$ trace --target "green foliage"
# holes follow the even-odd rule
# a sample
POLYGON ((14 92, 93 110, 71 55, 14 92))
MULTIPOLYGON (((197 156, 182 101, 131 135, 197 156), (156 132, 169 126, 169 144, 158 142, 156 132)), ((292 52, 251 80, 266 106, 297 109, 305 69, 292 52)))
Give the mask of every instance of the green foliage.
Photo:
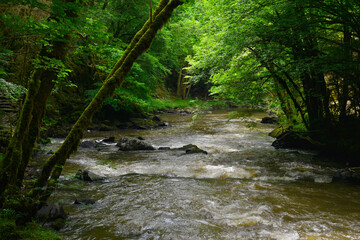
POLYGON ((47 137, 48 138, 40 138, 40 143, 43 144, 47 144, 51 143, 51 138, 47 137))
POLYGON ((15 220, 21 216, 14 210, 12 209, 1 209, 0 212, 0 218, 5 218, 13 220, 15 220))
POLYGON ((67 68, 63 62, 59 59, 51 58, 44 56, 40 57, 42 58, 37 58, 33 60, 35 70, 36 69, 42 69, 55 72, 57 76, 58 77, 54 80, 58 85, 61 84, 71 87, 77 86, 68 80, 69 72, 70 74, 72 70, 67 68))
POLYGON ((0 235, 5 239, 14 239, 31 240, 35 239, 44 240, 60 240, 63 238, 62 237, 51 231, 43 228, 38 224, 34 222, 32 222, 28 223, 25 227, 20 227, 16 226, 14 221, 6 218, 0 218, 0 235))
POLYGON ((20 239, 20 237, 16 229, 15 221, 0 217, 0 236, 5 239, 20 239))
MULTIPOLYGON (((93 77, 94 82, 90 86, 92 89, 86 91, 87 101, 90 101, 95 95, 103 81, 114 65, 123 53, 130 39, 148 18, 148 7, 149 1, 110 1, 104 10, 103 2, 96 3, 88 10, 83 27, 80 29, 82 36, 78 41, 79 47, 73 53, 71 58, 76 65, 81 64, 86 64, 90 59, 92 71, 95 73, 93 77)), ((158 94, 158 89, 164 89, 165 78, 172 73, 174 69, 178 70, 183 63, 189 49, 191 49, 191 45, 186 45, 186 31, 181 28, 178 23, 171 23, 162 30, 157 36, 152 45, 151 49, 140 57, 134 64, 121 89, 117 89, 113 97, 106 100, 104 105, 109 106, 114 110, 131 114, 137 112, 148 111, 152 109, 152 105, 158 94)))
POLYGON ((12 209, 0 209, 0 236, 4 239, 32 239, 47 240, 51 239, 54 240, 56 239, 61 240, 62 238, 58 235, 50 231, 43 228, 38 224, 34 222, 30 222, 25 225, 27 226, 16 226, 15 221, 19 218, 21 218, 21 214, 12 209))
POLYGON ((17 101, 21 99, 24 95, 26 93, 26 89, 23 87, 19 85, 8 82, 3 79, 0 78, 0 93, 4 94, 7 97, 15 101, 17 101))
POLYGON ((192 81, 198 82, 205 81, 212 85, 210 91, 213 97, 218 100, 236 101, 240 104, 254 106, 268 102, 271 110, 277 112, 281 109, 285 116, 284 123, 293 125, 302 131, 304 128, 325 126, 328 121, 336 122, 346 115, 360 117, 360 113, 356 109, 360 101, 360 95, 353 92, 358 92, 359 85, 355 83, 360 76, 356 55, 359 50, 358 31, 359 22, 355 15, 360 12, 360 5, 355 1, 304 1, 296 0, 288 1, 250 0, 242 1, 238 0, 220 1, 209 0, 199 2, 195 5, 202 15, 197 15, 194 22, 197 29, 197 40, 194 44, 194 52, 186 58, 190 65, 188 69, 192 76, 192 81))

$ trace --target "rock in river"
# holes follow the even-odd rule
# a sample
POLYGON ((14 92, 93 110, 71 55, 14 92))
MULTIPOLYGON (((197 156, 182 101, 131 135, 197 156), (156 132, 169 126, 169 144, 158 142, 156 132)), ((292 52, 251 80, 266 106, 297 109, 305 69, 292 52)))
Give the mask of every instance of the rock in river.
POLYGON ((62 206, 58 203, 48 203, 42 207, 37 213, 37 217, 39 221, 45 223, 45 222, 49 222, 51 227, 56 230, 59 230, 64 227, 67 216, 62 206))
POLYGON ((97 145, 98 144, 94 141, 90 141, 84 140, 86 141, 82 141, 79 146, 79 147, 83 148, 87 148, 91 149, 96 147, 97 145))
POLYGON ((200 153, 207 154, 207 152, 206 151, 199 148, 195 145, 191 144, 189 144, 184 146, 178 149, 181 150, 185 150, 185 154, 193 154, 200 153))
POLYGON ((266 117, 262 118, 261 123, 266 124, 278 124, 278 118, 273 116, 269 117, 266 117))
POLYGON ((155 148, 149 144, 143 141, 144 140, 139 140, 138 138, 130 137, 121 137, 116 146, 118 146, 120 151, 128 151, 147 150, 155 150, 155 148))
POLYGON ((360 183, 360 168, 358 167, 353 167, 355 168, 351 168, 340 170, 334 174, 333 179, 332 177, 332 182, 343 182, 356 183, 360 183))
POLYGON ((277 149, 282 148, 297 149, 318 150, 322 148, 324 146, 320 143, 315 141, 309 137, 301 135, 298 133, 289 131, 284 133, 277 137, 277 141, 276 139, 271 145, 277 149))
POLYGON ((76 179, 89 182, 97 181, 101 181, 105 179, 104 178, 97 175, 93 173, 91 173, 85 170, 86 171, 84 171, 80 169, 81 170, 78 170, 75 176, 76 179))

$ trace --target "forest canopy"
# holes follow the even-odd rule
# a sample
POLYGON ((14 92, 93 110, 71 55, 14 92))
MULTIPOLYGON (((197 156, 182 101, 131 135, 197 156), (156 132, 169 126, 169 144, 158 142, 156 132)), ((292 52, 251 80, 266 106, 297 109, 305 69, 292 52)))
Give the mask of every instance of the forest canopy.
MULTIPOLYGON (((289 130, 301 132, 326 146, 329 155, 341 154, 341 161, 357 164, 360 151, 360 83, 359 79, 360 27, 360 2, 356 0, 206 0, 192 1, 170 0, 12 0, 0 2, 0 94, 21 106, 16 122, 10 122, 10 131, 6 133, 0 167, 0 206, 18 208, 22 211, 27 211, 30 219, 33 215, 33 206, 44 202, 52 194, 67 158, 76 151, 84 133, 93 121, 124 121, 136 116, 146 117, 150 112, 177 106, 172 99, 199 99, 275 112, 280 117, 282 125, 289 130), (24 192, 24 173, 42 133, 52 127, 64 128, 64 123, 71 125, 64 143, 43 165, 41 176, 24 192), (14 202, 13 197, 22 199, 14 202)), ((197 101, 190 100, 185 104, 192 104, 197 101)))

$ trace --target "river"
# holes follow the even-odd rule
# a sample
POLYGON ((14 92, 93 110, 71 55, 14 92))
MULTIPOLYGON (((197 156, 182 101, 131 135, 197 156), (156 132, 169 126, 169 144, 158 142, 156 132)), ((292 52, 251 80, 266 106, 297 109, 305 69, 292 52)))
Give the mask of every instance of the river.
MULTIPOLYGON (((332 176, 337 169, 333 164, 317 159, 313 152, 294 150, 277 150, 271 147, 272 138, 267 135, 275 126, 260 124, 261 112, 250 117, 228 120, 228 112, 216 111, 192 122, 192 116, 181 116, 173 114, 161 115, 162 119, 170 123, 171 127, 154 130, 128 130, 113 132, 90 132, 86 134, 85 139, 100 139, 107 136, 115 136, 117 140, 122 136, 140 136, 156 147, 180 147, 187 144, 194 144, 209 153, 185 155, 178 151, 166 150, 127 152, 118 151, 116 146, 110 145, 101 151, 85 149, 80 149, 66 164, 63 178, 64 185, 57 190, 52 199, 61 202, 69 215, 66 226, 61 232, 65 239, 225 239, 360 239, 360 186, 341 183, 331 183, 332 176), (84 169, 107 178, 106 182, 94 183, 65 181, 79 169, 84 169), (73 205, 75 199, 92 199, 97 202, 91 206, 73 205)), ((50 147, 55 147, 63 140, 55 138, 55 143, 50 147)))

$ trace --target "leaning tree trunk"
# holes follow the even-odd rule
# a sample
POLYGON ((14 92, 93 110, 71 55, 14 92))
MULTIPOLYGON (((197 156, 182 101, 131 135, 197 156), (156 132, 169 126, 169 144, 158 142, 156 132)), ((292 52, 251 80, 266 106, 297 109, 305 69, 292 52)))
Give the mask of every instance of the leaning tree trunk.
POLYGON ((106 98, 112 95, 117 87, 120 87, 123 82, 126 75, 128 74, 137 58, 147 50, 148 50, 157 32, 170 18, 174 9, 183 3, 181 0, 161 0, 153 15, 153 21, 148 20, 140 31, 135 36, 122 57, 117 63, 96 95, 74 125, 61 147, 48 159, 44 165, 40 176, 36 182, 34 187, 30 195, 35 198, 39 198, 42 200, 46 200, 50 195, 54 189, 54 185, 61 173, 64 165, 66 161, 72 153, 76 151, 85 131, 90 124, 95 113, 102 105, 106 98), (50 175, 51 175, 51 179, 49 180, 50 175))
MULTIPOLYGON (((49 69, 40 69, 35 70, 31 77, 29 83, 27 96, 26 96, 15 131, 14 135, 11 139, 4 158, 0 166, 0 193, 1 197, 0 202, 0 206, 2 206, 5 196, 3 194, 8 187, 21 187, 24 173, 32 154, 34 146, 39 136, 40 129, 45 112, 47 100, 51 92, 54 85, 54 81, 57 77, 57 74, 49 69)), ((43 47, 40 53, 40 58, 44 58, 57 59, 63 61, 68 51, 69 35, 64 35, 64 41, 52 41, 52 47, 50 50, 43 47)), ((72 11, 66 11, 66 17, 73 18, 78 16, 72 11)), ((57 17, 51 14, 50 19, 57 21, 57 17)), ((64 0, 65 3, 74 2, 74 0, 64 0)))

